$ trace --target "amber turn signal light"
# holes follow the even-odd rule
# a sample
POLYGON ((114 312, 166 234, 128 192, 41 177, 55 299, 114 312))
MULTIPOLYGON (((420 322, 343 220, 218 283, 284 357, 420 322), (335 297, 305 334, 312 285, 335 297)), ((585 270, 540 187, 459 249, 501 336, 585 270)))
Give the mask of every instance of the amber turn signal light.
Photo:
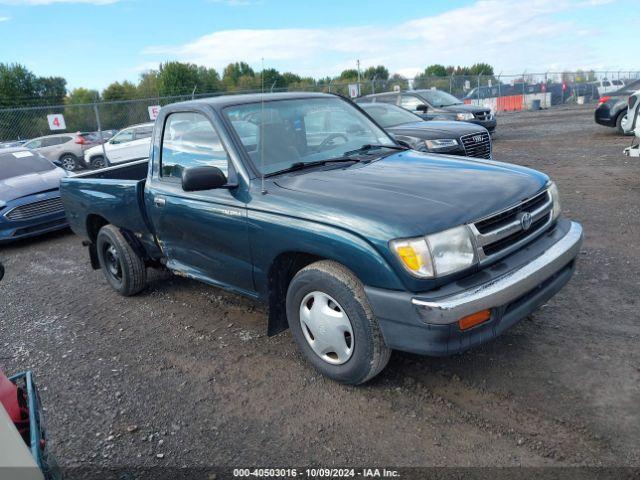
POLYGON ((466 330, 471 328, 477 325, 487 321, 491 318, 491 309, 486 309, 461 318, 458 323, 460 330, 466 330))

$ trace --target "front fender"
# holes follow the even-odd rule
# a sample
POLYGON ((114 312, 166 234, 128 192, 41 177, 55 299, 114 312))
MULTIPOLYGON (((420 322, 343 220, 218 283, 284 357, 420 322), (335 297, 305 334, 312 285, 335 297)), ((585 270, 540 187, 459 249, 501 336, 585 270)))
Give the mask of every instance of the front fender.
POLYGON ((249 210, 248 215, 250 242, 254 264, 254 279, 257 291, 263 299, 268 297, 268 272, 275 259, 284 253, 290 252, 303 253, 338 262, 350 269, 365 285, 394 290, 405 290, 404 286, 385 258, 365 239, 345 229, 301 219, 267 212, 249 210))

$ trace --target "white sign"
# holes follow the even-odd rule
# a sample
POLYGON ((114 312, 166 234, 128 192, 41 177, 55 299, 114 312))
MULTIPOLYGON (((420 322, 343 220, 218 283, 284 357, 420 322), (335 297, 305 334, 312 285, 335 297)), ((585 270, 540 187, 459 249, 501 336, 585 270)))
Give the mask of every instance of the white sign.
POLYGON ((492 80, 490 79, 488 79, 488 86, 491 87, 492 85, 492 80))
POLYGON ((64 117, 62 114, 51 114, 46 116, 47 118, 50 130, 65 130, 66 128, 64 117))
POLYGON ((23 158, 33 156, 33 155, 31 152, 27 151, 16 151, 18 152, 13 152, 13 156, 17 158, 23 158))
POLYGON ((394 85, 393 87, 393 91, 396 92, 400 92, 400 90, 401 90, 399 85, 394 85))
POLYGON ((155 105, 153 106, 149 106, 148 109, 149 116, 150 120, 156 120, 156 119, 161 108, 161 106, 159 105, 155 105))
POLYGON ((349 94, 351 98, 356 98, 360 95, 360 91, 359 84, 349 84, 349 94))
POLYGON ((471 88, 470 86, 470 82, 469 80, 465 80, 464 84, 464 88, 465 90, 469 90, 471 88))

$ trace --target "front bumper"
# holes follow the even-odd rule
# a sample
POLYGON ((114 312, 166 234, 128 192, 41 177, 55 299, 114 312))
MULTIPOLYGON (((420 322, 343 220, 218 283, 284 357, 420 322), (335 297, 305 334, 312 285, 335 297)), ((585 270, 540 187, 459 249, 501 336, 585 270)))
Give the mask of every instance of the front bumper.
POLYGON ((602 105, 595 110, 594 115, 594 119, 596 123, 605 126, 612 127, 616 127, 616 116, 612 116, 612 112, 610 108, 606 105, 602 105))
POLYGON ((492 115, 492 118, 488 120, 470 119, 472 120, 463 120, 466 122, 476 124, 482 126, 487 129, 492 134, 495 130, 497 125, 497 121, 495 115, 492 115))
POLYGON ((0 244, 4 243, 32 237, 62 229, 67 228, 68 224, 64 210, 57 211, 40 215, 36 217, 17 220, 11 220, 5 215, 14 208, 37 201, 59 197, 59 191, 54 191, 22 198, 8 203, 6 207, 0 209, 0 244))
POLYGON ((379 323, 386 343, 390 348, 433 356, 442 356, 458 353, 491 340, 528 315, 558 292, 571 278, 582 241, 582 227, 577 223, 560 219, 554 228, 517 252, 503 259, 499 262, 468 277, 430 292, 416 294, 365 287, 366 293, 379 323), (491 319, 471 329, 460 331, 457 321, 463 317, 485 309, 491 309, 491 319))

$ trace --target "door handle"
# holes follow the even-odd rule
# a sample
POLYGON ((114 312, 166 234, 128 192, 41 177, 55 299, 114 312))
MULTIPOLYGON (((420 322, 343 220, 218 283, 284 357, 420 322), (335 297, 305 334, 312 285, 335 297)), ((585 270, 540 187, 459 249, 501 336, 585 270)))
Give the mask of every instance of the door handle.
POLYGON ((163 197, 154 197, 154 202, 157 207, 164 207, 166 204, 166 199, 163 197))

